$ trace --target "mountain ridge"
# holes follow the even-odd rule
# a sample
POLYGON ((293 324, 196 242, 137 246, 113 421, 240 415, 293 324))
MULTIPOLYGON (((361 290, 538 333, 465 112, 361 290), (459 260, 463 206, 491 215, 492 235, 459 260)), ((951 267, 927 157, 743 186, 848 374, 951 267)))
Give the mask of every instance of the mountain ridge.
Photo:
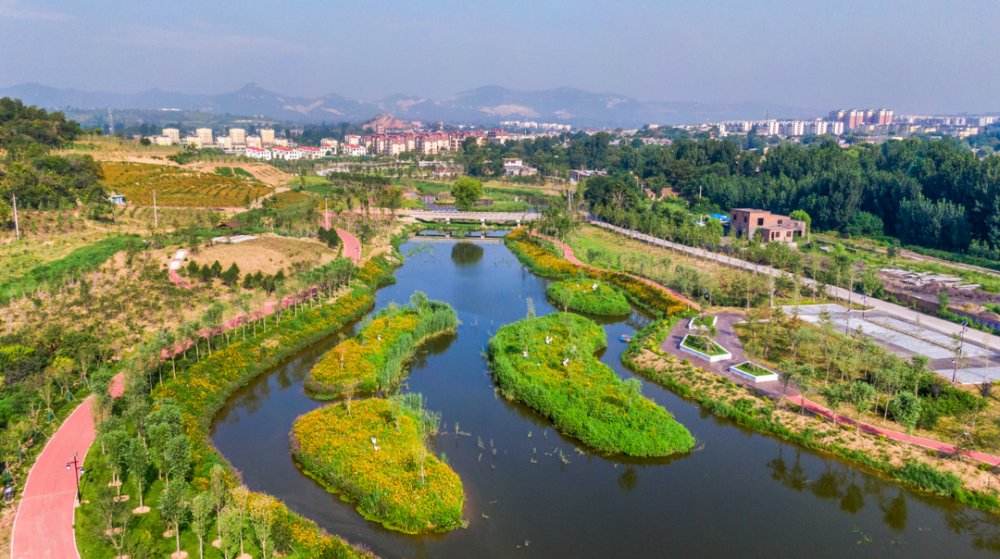
MULTIPOLYGON (((466 90, 439 100, 401 93, 373 101, 352 99, 333 92, 312 98, 272 92, 252 82, 232 92, 216 94, 187 94, 154 88, 130 94, 49 87, 43 84, 27 83, 0 89, 0 97, 16 97, 29 104, 49 109, 176 109, 211 113, 266 117, 304 123, 337 122, 365 122, 381 113, 390 112, 401 119, 428 122, 436 121, 493 124, 507 120, 515 120, 569 124, 575 127, 637 127, 646 124, 693 124, 695 119, 694 102, 642 101, 613 92, 594 93, 572 87, 561 87, 540 91, 523 91, 492 85, 466 90)), ((697 115, 699 121, 746 120, 762 119, 768 112, 773 118, 806 119, 821 117, 825 112, 818 109, 773 105, 757 102, 737 103, 700 103, 697 115)))

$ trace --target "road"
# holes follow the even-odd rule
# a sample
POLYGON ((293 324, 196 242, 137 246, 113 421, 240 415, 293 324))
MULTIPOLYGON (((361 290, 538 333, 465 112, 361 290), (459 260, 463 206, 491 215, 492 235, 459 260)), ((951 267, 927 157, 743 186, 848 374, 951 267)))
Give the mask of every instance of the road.
MULTIPOLYGON (((787 272, 781 271, 764 265, 756 264, 726 255, 712 252, 668 241, 601 222, 590 221, 593 225, 642 242, 684 253, 694 257, 721 263, 734 268, 752 271, 774 277, 787 276, 787 272)), ((962 326, 936 317, 918 312, 906 307, 869 297, 867 305, 892 317, 912 323, 919 321, 923 326, 949 335, 962 333, 962 326)), ((830 296, 846 301, 860 302, 861 296, 848 290, 833 286, 827 286, 827 291, 830 296)), ((992 348, 1000 348, 1000 336, 976 331, 973 335, 976 342, 988 344, 992 348)), ((812 287, 819 283, 809 278, 802 278, 802 284, 812 287)))

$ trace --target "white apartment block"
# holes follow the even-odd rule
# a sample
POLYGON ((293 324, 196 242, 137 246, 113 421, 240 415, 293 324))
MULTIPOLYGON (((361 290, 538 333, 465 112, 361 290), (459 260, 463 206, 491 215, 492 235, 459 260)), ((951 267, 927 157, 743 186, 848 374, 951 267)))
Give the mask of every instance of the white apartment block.
POLYGON ((344 144, 342 153, 345 155, 354 157, 359 156, 365 156, 367 151, 365 147, 361 145, 353 144, 344 144))
POLYGON ((801 121, 789 121, 780 123, 779 128, 779 133, 788 136, 801 136, 805 134, 805 123, 801 121))
POLYGON ((309 147, 299 147, 295 149, 298 152, 301 159, 319 159, 326 156, 327 152, 326 149, 315 148, 309 147))
POLYGON ((224 150, 231 150, 233 147, 233 141, 231 137, 227 136, 221 136, 216 139, 217 141, 217 147, 224 150))
POLYGON ((302 158, 302 154, 296 150, 286 147, 276 147, 271 148, 272 157, 275 159, 292 160, 297 160, 302 158))
POLYGON ((213 133, 211 128, 197 128, 196 133, 198 138, 201 146, 210 146, 214 144, 213 137, 213 133))
MULTIPOLYGON (((180 144, 181 142, 179 130, 175 128, 164 128, 162 131, 163 136, 169 137, 171 140, 173 145, 180 144)), ((171 145, 170 143, 166 145, 171 145)))
POLYGON ((756 130, 758 135, 762 135, 771 136, 779 134, 779 123, 775 120, 769 120, 767 121, 760 121, 755 123, 756 130))
POLYGON ((246 139, 246 147, 262 148, 263 146, 261 137, 257 136, 248 136, 246 139))
POLYGON ((272 154, 270 150, 265 149, 257 147, 248 146, 246 147, 245 156, 256 159, 271 160, 272 158, 272 154))

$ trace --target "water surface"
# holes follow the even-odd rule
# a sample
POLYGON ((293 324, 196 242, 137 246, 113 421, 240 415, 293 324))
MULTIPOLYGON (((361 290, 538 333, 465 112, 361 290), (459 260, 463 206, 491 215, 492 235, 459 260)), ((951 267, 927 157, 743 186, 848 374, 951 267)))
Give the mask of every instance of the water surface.
MULTIPOLYGON (((404 557, 630 558, 651 557, 829 558, 858 557, 955 558, 993 556, 1000 548, 1000 519, 948 500, 915 493, 882 478, 829 457, 755 433, 708 414, 699 407, 643 379, 643 393, 673 413, 700 442, 697 451, 668 459, 635 459, 578 453, 583 444, 556 434, 549 422, 528 408, 497 398, 483 355, 490 333, 525 316, 530 297, 539 316, 555 311, 543 296, 549 282, 528 272, 499 240, 418 239, 401 247, 408 261, 395 274, 399 282, 377 292, 377 307, 406 302, 415 290, 453 305, 462 323, 456 335, 438 338, 421 348, 403 390, 423 393, 427 408, 443 413, 444 430, 431 443, 461 477, 467 496, 465 515, 470 527, 441 535, 409 536, 391 532, 361 518, 351 505, 330 494, 300 472, 289 455, 288 433, 296 417, 323 405, 305 396, 301 383, 313 364, 337 342, 334 335, 286 360, 233 395, 214 420, 212 441, 239 471, 250 489, 270 493, 332 533, 365 545, 385 559, 404 557)), ((619 361, 626 346, 617 337, 641 328, 649 319, 636 311, 630 317, 600 321, 608 334, 608 347, 599 357, 625 379, 633 376, 619 361)), ((357 325, 343 329, 350 336, 357 325)))

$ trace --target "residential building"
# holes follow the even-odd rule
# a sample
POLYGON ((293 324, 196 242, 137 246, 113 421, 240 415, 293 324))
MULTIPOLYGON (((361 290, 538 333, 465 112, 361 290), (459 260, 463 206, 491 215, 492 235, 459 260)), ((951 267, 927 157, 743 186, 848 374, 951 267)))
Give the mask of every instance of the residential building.
POLYGON ((174 145, 173 139, 169 136, 155 136, 154 141, 155 145, 162 146, 167 146, 174 145))
POLYGON ((801 121, 788 121, 780 124, 779 129, 779 134, 790 136, 801 136, 805 134, 805 123, 801 121))
POLYGON ((319 159, 325 156, 326 152, 324 149, 308 147, 299 147, 295 149, 299 152, 300 158, 305 159, 319 159))
POLYGON ((583 180, 592 176, 600 175, 604 176, 608 175, 606 170, 569 170, 569 177, 570 183, 574 185, 583 180))
POLYGON ((344 136, 344 143, 354 145, 361 145, 361 136, 354 134, 349 134, 344 136))
POLYGON ((184 144, 196 148, 202 147, 201 139, 197 136, 189 136, 184 139, 184 144))
POLYGON ((753 238, 760 229, 762 239, 765 243, 773 241, 788 243, 794 243, 797 237, 806 236, 806 222, 794 220, 786 216, 774 214, 765 210, 745 208, 738 208, 730 210, 730 226, 734 236, 745 238, 753 238))
POLYGON ((164 128, 162 131, 163 136, 169 137, 171 140, 171 144, 165 144, 168 145, 177 145, 181 143, 179 129, 173 128, 164 128))
POLYGON ((775 120, 767 120, 756 123, 756 127, 757 135, 771 136, 779 134, 779 123, 775 120))
POLYGON ((214 144, 213 137, 213 133, 211 128, 199 128, 195 131, 200 142, 200 146, 210 146, 214 144))
POLYGON ((365 156, 367 151, 365 147, 360 145, 354 144, 344 144, 343 149, 343 155, 355 157, 360 156, 365 156))
POLYGON ((125 200, 124 195, 116 193, 112 193, 108 195, 108 200, 115 204, 122 205, 126 203, 125 200))
POLYGON ((275 146, 286 147, 292 147, 290 142, 289 139, 285 138, 276 138, 274 141, 273 145, 275 146))
POLYGON ((331 147, 336 148, 339 144, 337 140, 332 138, 323 138, 321 141, 321 147, 331 147))
POLYGON ((273 129, 260 129, 260 135, 263 146, 268 147, 275 145, 275 133, 273 129))
POLYGON ((271 148, 272 157, 276 159, 291 160, 296 160, 301 159, 302 155, 301 153, 294 149, 286 147, 274 146, 276 147, 271 148))
POLYGON ((248 147, 263 148, 262 138, 259 136, 247 136, 246 139, 246 146, 248 147))
POLYGON ((217 147, 224 150, 231 150, 233 147, 233 141, 231 137, 227 136, 221 136, 216 139, 217 141, 217 147))
POLYGON ((232 145, 239 146, 246 146, 246 133, 244 129, 240 128, 230 128, 228 135, 231 141, 232 145))
POLYGON ((844 122, 829 122, 827 128, 827 133, 831 134, 835 136, 839 136, 844 134, 844 122))
POLYGON ((816 120, 808 123, 805 128, 805 134, 820 135, 827 134, 830 123, 820 120, 816 120))
POLYGON ((244 154, 248 157, 256 159, 271 160, 272 158, 272 154, 270 150, 252 146, 247 146, 244 154))

